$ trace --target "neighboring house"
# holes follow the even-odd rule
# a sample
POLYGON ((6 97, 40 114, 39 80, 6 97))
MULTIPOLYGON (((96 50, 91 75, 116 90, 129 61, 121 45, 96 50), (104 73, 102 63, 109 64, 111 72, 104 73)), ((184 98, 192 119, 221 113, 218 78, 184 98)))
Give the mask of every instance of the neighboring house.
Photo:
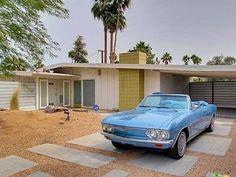
POLYGON ((18 87, 19 93, 20 110, 33 110, 42 109, 49 105, 56 105, 76 107, 92 107, 95 103, 102 109, 116 109, 123 110, 135 108, 144 96, 154 92, 173 93, 189 93, 194 99, 203 99, 209 102, 213 102, 223 107, 236 107, 236 82, 198 83, 189 83, 189 77, 194 76, 221 78, 236 78, 236 66, 197 66, 175 65, 156 65, 146 64, 146 54, 140 52, 126 53, 120 54, 120 64, 86 64, 64 63, 52 65, 44 68, 48 72, 16 72, 16 77, 5 80, 0 80, 0 107, 5 108, 9 108, 10 100, 12 95, 18 87))

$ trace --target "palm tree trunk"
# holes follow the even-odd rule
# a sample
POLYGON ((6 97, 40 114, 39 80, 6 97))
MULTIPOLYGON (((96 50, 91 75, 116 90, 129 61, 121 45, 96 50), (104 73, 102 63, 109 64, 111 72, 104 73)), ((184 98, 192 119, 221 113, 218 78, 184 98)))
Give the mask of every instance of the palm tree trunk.
POLYGON ((116 28, 115 33, 114 46, 113 57, 115 57, 116 49, 117 40, 117 36, 119 24, 120 10, 120 8, 118 8, 118 14, 116 28))
POLYGON ((104 62, 106 65, 107 61, 107 29, 108 28, 104 27, 104 62))
POLYGON ((113 34, 115 33, 111 32, 110 33, 110 63, 114 63, 114 57, 113 54, 114 56, 113 49, 113 34))

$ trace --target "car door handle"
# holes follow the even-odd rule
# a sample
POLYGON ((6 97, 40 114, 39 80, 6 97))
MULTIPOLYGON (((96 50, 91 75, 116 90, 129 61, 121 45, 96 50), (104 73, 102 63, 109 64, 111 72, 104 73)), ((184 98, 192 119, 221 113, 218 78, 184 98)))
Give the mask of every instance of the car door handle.
POLYGON ((203 110, 203 112, 206 112, 206 110, 203 110))

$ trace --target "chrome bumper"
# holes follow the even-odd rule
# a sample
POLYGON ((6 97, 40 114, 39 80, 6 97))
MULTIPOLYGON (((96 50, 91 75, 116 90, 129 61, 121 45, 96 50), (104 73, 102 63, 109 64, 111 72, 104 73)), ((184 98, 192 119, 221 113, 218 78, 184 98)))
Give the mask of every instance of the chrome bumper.
POLYGON ((128 141, 129 142, 145 143, 158 144, 169 145, 173 143, 175 141, 171 140, 164 140, 160 141, 150 140, 143 140, 131 138, 128 138, 119 136, 104 132, 101 132, 101 134, 105 136, 107 139, 112 140, 118 140, 124 142, 128 141))

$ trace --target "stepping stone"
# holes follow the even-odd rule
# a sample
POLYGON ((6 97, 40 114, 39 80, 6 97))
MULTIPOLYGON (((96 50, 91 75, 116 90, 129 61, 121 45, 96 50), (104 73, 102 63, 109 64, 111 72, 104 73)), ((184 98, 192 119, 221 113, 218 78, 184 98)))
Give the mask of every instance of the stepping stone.
POLYGON ((204 177, 213 177, 213 173, 208 172, 206 176, 204 177))
POLYGON ((70 148, 58 145, 52 144, 41 144, 43 145, 36 146, 32 148, 27 149, 32 152, 50 157, 56 159, 71 163, 75 163, 84 166, 94 168, 98 168, 111 162, 116 159, 113 157, 107 156, 94 153, 90 152, 87 152, 70 148))
POLYGON ((217 135, 224 136, 228 136, 231 129, 231 126, 225 126, 219 125, 215 125, 214 131, 208 134, 217 135))
POLYGON ((32 161, 27 160, 13 155, 14 156, 10 156, 0 159, 0 177, 5 177, 13 175, 24 170, 28 169, 37 165, 38 164, 32 161))
POLYGON ((72 144, 85 146, 94 148, 104 150, 115 152, 124 152, 121 150, 116 149, 113 145, 112 145, 110 140, 108 140, 102 135, 99 132, 97 133, 82 137, 66 142, 72 144))
POLYGON ((208 136, 200 136, 198 137, 188 144, 188 150, 204 153, 209 154, 224 156, 226 153, 229 147, 232 140, 231 138, 218 137, 208 136))
POLYGON ((218 117, 215 121, 215 124, 222 125, 230 125, 230 127, 233 123, 233 119, 219 118, 218 117))
POLYGON ((130 174, 128 172, 121 170, 112 170, 105 175, 102 177, 126 177, 130 174))
POLYGON ((183 158, 179 160, 173 159, 167 156, 161 155, 163 154, 153 153, 144 153, 135 159, 128 162, 131 164, 135 166, 136 166, 159 172, 165 173, 167 174, 179 176, 184 176, 198 160, 198 157, 187 155, 186 154, 183 158))
POLYGON ((46 173, 39 171, 36 172, 27 176, 28 177, 55 177, 50 175, 49 175, 46 173))

